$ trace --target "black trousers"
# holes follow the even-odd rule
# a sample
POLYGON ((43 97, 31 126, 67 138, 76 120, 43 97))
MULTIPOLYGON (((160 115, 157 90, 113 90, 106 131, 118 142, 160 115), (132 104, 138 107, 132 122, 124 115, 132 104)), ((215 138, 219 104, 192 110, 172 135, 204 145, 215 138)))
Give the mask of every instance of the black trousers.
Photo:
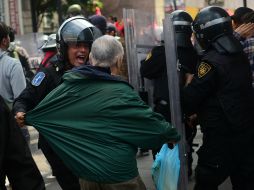
POLYGON ((233 132, 229 129, 223 129, 225 125, 219 128, 215 129, 205 130, 203 134, 203 144, 197 153, 199 157, 197 166, 195 172, 195 176, 196 182, 194 190, 217 190, 219 185, 223 183, 228 177, 230 177, 233 189, 234 190, 250 190, 254 189, 254 148, 253 150, 254 142, 254 133, 253 129, 242 132, 233 132))
POLYGON ((10 112, 0 96, 0 189, 5 190, 5 176, 7 176, 12 186, 12 189, 17 190, 44 190, 45 188, 44 182, 42 177, 33 159, 29 148, 22 134, 20 129, 15 123, 13 115, 10 112))
POLYGON ((43 136, 39 134, 39 147, 42 151, 49 163, 51 167, 52 171, 52 173, 56 178, 59 184, 63 190, 80 190, 79 178, 73 174, 71 170, 67 167, 66 166, 59 156, 58 156, 50 146, 46 140, 43 136))

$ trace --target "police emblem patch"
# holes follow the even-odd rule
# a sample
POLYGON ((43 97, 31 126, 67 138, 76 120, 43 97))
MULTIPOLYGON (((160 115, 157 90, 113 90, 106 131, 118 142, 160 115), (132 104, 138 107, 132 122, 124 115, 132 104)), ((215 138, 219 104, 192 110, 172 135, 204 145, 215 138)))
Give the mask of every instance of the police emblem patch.
POLYGON ((204 62, 203 62, 199 65, 198 70, 198 77, 200 78, 204 76, 211 70, 211 66, 208 64, 204 62))
POLYGON ((32 85, 35 86, 39 86, 45 77, 45 73, 41 72, 38 72, 35 76, 32 81, 32 85))
POLYGON ((151 51, 147 56, 145 60, 146 61, 151 58, 152 54, 151 51))

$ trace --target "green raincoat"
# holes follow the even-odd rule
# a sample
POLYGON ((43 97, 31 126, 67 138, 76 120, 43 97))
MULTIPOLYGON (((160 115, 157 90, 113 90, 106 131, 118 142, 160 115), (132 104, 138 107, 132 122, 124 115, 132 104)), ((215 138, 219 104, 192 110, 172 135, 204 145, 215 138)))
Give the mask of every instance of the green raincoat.
POLYGON ((180 138, 175 129, 158 114, 153 112, 150 107, 144 103, 130 85, 125 82, 120 80, 101 69, 89 66, 86 66, 66 73, 63 77, 63 83, 49 94, 35 109, 27 113, 26 118, 27 123, 34 126, 47 140, 55 151, 63 160, 68 167, 78 176, 86 180, 104 183, 116 183, 130 180, 138 175, 136 160, 137 147, 146 148, 157 148, 167 141, 178 141, 180 138))

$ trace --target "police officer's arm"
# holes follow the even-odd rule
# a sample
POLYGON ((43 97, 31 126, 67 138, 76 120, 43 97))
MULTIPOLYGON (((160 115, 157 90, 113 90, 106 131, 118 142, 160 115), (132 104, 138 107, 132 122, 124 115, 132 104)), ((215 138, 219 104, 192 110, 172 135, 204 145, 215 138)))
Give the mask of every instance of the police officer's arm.
POLYGON ((149 78, 147 79, 152 79, 160 77, 162 72, 166 71, 166 63, 165 50, 164 46, 158 46, 154 48, 153 48, 151 52, 147 55, 147 58, 143 61, 141 63, 140 72, 142 77, 149 78))
POLYGON ((13 106, 13 110, 15 115, 16 120, 21 128, 24 124, 24 117, 26 112, 32 109, 49 93, 50 85, 51 80, 49 75, 46 73, 41 71, 36 74, 31 83, 30 82, 27 86, 19 96, 14 102, 13 106))
POLYGON ((198 63, 198 56, 194 48, 190 47, 186 48, 180 47, 177 48, 178 58, 181 65, 181 72, 185 73, 184 74, 184 85, 187 85, 192 81, 194 73, 196 72, 196 68, 198 63))
POLYGON ((216 70, 213 65, 210 64, 205 62, 203 62, 198 66, 197 71, 198 72, 194 74, 194 77, 190 84, 183 88, 181 95, 182 95, 182 101, 184 113, 188 116, 189 116, 198 112, 203 103, 205 103, 206 99, 213 95, 216 88, 216 70))

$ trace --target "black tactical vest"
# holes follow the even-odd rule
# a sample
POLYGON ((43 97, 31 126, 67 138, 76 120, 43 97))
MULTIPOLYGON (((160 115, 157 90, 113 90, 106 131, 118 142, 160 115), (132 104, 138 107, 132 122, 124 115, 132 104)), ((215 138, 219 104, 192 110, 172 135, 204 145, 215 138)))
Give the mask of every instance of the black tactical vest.
POLYGON ((248 127, 252 127, 253 123, 254 111, 254 100, 252 84, 252 78, 251 73, 250 64, 246 55, 242 52, 234 54, 219 54, 216 50, 211 50, 203 57, 203 61, 211 64, 215 67, 216 73, 216 79, 217 88, 214 93, 216 101, 221 106, 222 110, 230 124, 234 130, 241 130, 248 127))

